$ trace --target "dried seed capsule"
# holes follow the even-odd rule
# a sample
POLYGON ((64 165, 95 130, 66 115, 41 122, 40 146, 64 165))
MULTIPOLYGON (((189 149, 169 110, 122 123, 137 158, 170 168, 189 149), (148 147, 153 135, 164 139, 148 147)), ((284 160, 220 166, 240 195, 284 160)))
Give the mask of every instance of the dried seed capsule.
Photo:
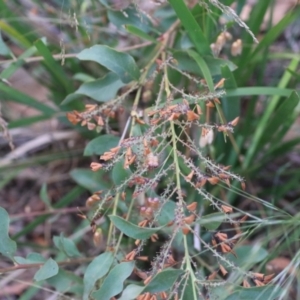
POLYGON ((243 281, 243 287, 248 288, 252 287, 251 286, 247 280, 245 278, 243 281))
POLYGON ((199 115, 198 115, 192 111, 190 109, 187 113, 187 120, 191 122, 199 119, 199 115))
POLYGON ((265 284, 259 280, 255 279, 253 280, 257 287, 258 286, 265 286, 265 284))
POLYGON ((227 124, 230 126, 236 126, 238 124, 239 118, 240 117, 236 117, 236 118, 227 124))
POLYGON ((229 273, 228 272, 220 263, 219 267, 221 272, 223 276, 225 276, 229 273))
POLYGON ((266 275, 264 277, 263 283, 267 284, 274 278, 275 274, 276 273, 272 273, 274 274, 266 275))
POLYGON ((151 151, 147 156, 146 158, 147 166, 152 169, 153 168, 157 168, 159 165, 159 160, 157 155, 154 155, 151 151))
POLYGON ((227 206, 225 205, 221 205, 221 209, 222 209, 224 213, 232 213, 233 211, 232 207, 227 206))
POLYGON ((236 41, 232 43, 231 50, 231 55, 233 56, 237 56, 241 54, 242 53, 243 43, 242 45, 242 41, 243 40, 240 39, 236 40, 236 41))
POLYGON ((149 260, 148 256, 140 256, 135 258, 138 260, 145 261, 147 261, 149 260))
POLYGON ((100 198, 98 199, 92 198, 94 197, 89 197, 86 201, 86 207, 90 208, 94 206, 95 204, 99 202, 100 198))
POLYGON ((193 169, 185 178, 187 181, 191 181, 194 174, 194 173, 193 169))
POLYGON ((186 217, 183 219, 185 223, 190 225, 191 224, 193 223, 195 219, 195 215, 192 214, 190 215, 187 217, 186 217))
POLYGON ((145 286, 146 285, 151 281, 152 277, 153 276, 151 276, 147 277, 144 281, 145 286))
POLYGON ((101 228, 98 228, 95 232, 93 236, 93 241, 94 245, 98 247, 99 246, 101 245, 103 240, 103 236, 101 228))
POLYGON ((185 236, 186 235, 190 232, 190 228, 186 226, 182 227, 182 232, 185 236))
POLYGON ((102 164, 94 162, 93 161, 90 165, 92 171, 96 171, 100 170, 103 166, 102 164))
POLYGON ((197 208, 197 202, 192 202, 191 204, 187 205, 187 209, 191 212, 194 212, 197 208))
POLYGON ((216 177, 211 177, 206 180, 208 180, 210 184, 215 185, 219 182, 219 179, 216 177))
POLYGON ((209 275, 207 279, 210 280, 214 280, 216 278, 218 271, 214 271, 213 273, 209 275))

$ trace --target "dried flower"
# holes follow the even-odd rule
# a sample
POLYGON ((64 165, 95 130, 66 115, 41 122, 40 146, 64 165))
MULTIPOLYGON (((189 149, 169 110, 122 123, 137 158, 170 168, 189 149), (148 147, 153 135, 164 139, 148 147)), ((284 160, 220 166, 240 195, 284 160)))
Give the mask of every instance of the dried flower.
POLYGON ((224 213, 232 213, 233 211, 232 207, 227 206, 225 205, 221 205, 221 209, 222 209, 224 213))
POLYGON ((190 204, 186 206, 188 207, 186 207, 190 212, 194 212, 197 208, 197 202, 193 202, 190 204))
POLYGON ((241 39, 237 39, 236 41, 232 43, 231 50, 231 55, 233 56, 237 56, 241 54, 242 52, 243 44, 241 39))
POLYGON ((103 229, 99 228, 94 232, 93 239, 93 241, 94 245, 98 247, 99 246, 102 244, 103 238, 102 230, 103 229))
POLYGON ((90 166, 92 170, 92 171, 96 171, 100 170, 103 166, 102 164, 94 162, 92 162, 90 166))

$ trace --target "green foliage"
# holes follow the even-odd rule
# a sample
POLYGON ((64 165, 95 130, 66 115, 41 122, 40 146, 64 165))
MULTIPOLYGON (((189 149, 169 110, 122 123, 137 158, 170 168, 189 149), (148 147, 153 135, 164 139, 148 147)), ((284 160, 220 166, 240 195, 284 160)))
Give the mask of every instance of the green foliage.
POLYGON ((106 46, 102 45, 96 45, 84 50, 76 56, 81 60, 85 60, 92 61, 96 62, 105 67, 119 76, 119 77, 124 83, 128 83, 133 80, 138 80, 140 75, 139 69, 135 63, 134 59, 129 55, 115 50, 106 46))
POLYGON ((152 235, 160 230, 164 228, 164 226, 153 228, 141 228, 117 216, 112 215, 111 214, 110 219, 117 228, 122 232, 128 236, 135 239, 143 239, 141 240, 147 239, 152 235))
POLYGON ((34 280, 37 281, 42 281, 57 275, 59 268, 56 262, 51 258, 49 258, 36 273, 34 276, 34 280))
POLYGON ((17 247, 16 242, 12 240, 9 236, 8 232, 9 228, 9 222, 10 222, 8 213, 1 206, 0 209, 0 253, 3 255, 12 259, 12 258, 15 253, 17 249, 17 247))
POLYGON ((297 23, 300 12, 298 8, 293 9, 276 24, 271 26, 275 2, 270 0, 260 1, 253 7, 246 24, 239 17, 247 1, 236 1, 236 13, 229 7, 234 1, 196 1, 170 0, 149 9, 137 1, 67 1, 62 4, 50 1, 46 7, 37 1, 30 13, 17 0, 7 1, 0 0, 0 53, 1 57, 0 94, 3 104, 0 108, 0 124, 5 142, 16 141, 16 149, 12 154, 1 148, 0 171, 0 185, 8 199, 0 209, 0 253, 15 264, 3 270, 4 281, 7 272, 16 268, 37 268, 34 278, 37 285, 27 289, 19 299, 40 298, 39 290, 50 285, 62 297, 109 300, 115 297, 121 300, 163 298, 173 299, 177 293, 179 299, 279 299, 300 288, 293 283, 299 261, 299 195, 299 173, 290 158, 298 155, 299 137, 286 138, 294 128, 298 129, 299 108, 298 81, 299 57, 287 48, 275 54, 273 46, 280 36, 287 44, 296 45, 290 27, 297 23), (38 93, 28 93, 16 87, 14 76, 24 68, 47 91, 46 101, 42 101, 38 93), (279 256, 289 257, 292 262, 270 283, 265 276, 269 261, 279 256), (31 182, 28 170, 43 169, 32 181, 30 198, 20 190, 20 204, 11 199, 17 189, 31 182), (230 55, 230 48, 237 39, 241 39, 244 45, 239 56, 230 55), (70 137, 56 139, 43 121, 50 121, 54 131, 69 133, 70 137), (41 202, 45 211, 40 214, 31 203, 24 204, 24 196, 41 202), (34 113, 24 116, 13 111, 19 105, 34 113), (31 18, 36 9, 43 16, 39 25, 31 18), (50 143, 39 143, 45 136, 54 138, 50 143), (96 173, 87 168, 90 162, 94 163, 96 173), (267 24, 266 32, 260 33, 262 23, 267 24), (24 246, 32 251, 25 257, 24 246), (26 128, 33 136, 28 141, 26 128), (221 270, 221 266, 230 274, 225 276, 221 270), (233 39, 223 37, 225 33, 231 34, 233 39), (238 124, 232 124, 236 117, 240 117, 238 124), (87 197, 86 208, 81 204, 87 197), (244 289, 245 281, 251 286, 244 289), (209 131, 214 133, 209 141, 209 131), (48 228, 52 229, 50 241, 48 228))

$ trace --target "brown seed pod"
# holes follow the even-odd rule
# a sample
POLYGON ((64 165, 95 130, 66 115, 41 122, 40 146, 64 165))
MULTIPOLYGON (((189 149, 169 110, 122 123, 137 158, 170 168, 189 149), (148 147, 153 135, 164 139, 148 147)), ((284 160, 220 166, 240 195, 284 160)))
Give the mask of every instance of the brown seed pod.
POLYGON ((182 228, 182 232, 185 236, 186 235, 190 232, 190 228, 186 226, 183 226, 182 228))
POLYGON ((146 285, 151 281, 152 277, 153 276, 148 276, 144 281, 143 283, 146 285))
POLYGON ((159 165, 159 159, 157 155, 154 155, 151 151, 148 155, 147 153, 146 159, 146 163, 147 165, 150 169, 157 168, 159 165))
POLYGON ((231 177, 227 174, 223 173, 219 173, 218 176, 222 179, 227 179, 231 177))
POLYGON ((237 125, 239 120, 239 117, 236 117, 236 118, 228 123, 229 126, 233 126, 233 127, 237 125))
POLYGON ((102 230, 99 227, 95 232, 93 236, 93 242, 96 247, 98 247, 102 244, 103 238, 102 230))
POLYGON ((216 277, 218 273, 218 271, 215 271, 206 278, 209 280, 214 280, 216 277))
POLYGON ((196 103, 196 108, 198 116, 199 115, 203 114, 202 113, 201 107, 197 104, 196 103))
POLYGON ((251 274, 255 277, 254 278, 259 280, 262 281, 264 280, 264 274, 262 273, 253 273, 251 274))
POLYGON ((199 115, 194 112, 190 110, 187 112, 187 120, 191 122, 199 119, 199 115))
POLYGON ((138 223, 139 228, 140 227, 144 227, 148 224, 149 220, 144 220, 138 223))
POLYGON ((224 265, 219 264, 219 267, 221 272, 223 276, 225 276, 229 273, 228 272, 223 266, 224 265))
POLYGON ((232 213, 233 211, 232 207, 230 207, 225 205, 221 205, 221 208, 224 213, 232 213))
POLYGON ((213 99, 214 103, 221 104, 221 101, 217 98, 215 98, 213 99))
POLYGON ((243 281, 243 287, 248 288, 252 287, 251 286, 247 280, 245 278, 243 281))
POLYGON ((246 185, 244 181, 243 182, 242 180, 241 185, 242 190, 245 190, 246 189, 246 185))
POLYGON ((258 286, 265 286, 265 284, 259 280, 255 279, 253 280, 257 287, 258 286))
POLYGON ((231 253, 232 251, 231 247, 225 243, 221 243, 220 246, 222 252, 225 253, 231 253))
POLYGON ((190 212, 194 212, 197 208, 197 202, 193 202, 190 204, 186 206, 188 207, 186 207, 190 212))
POLYGON ((275 274, 274 272, 273 274, 265 275, 264 278, 263 283, 266 284, 267 284, 274 278, 275 274))
POLYGON ((190 225, 191 224, 193 223, 195 219, 195 216, 196 215, 192 214, 190 215, 187 217, 186 217, 183 219, 185 223, 190 225))
POLYGON ((88 121, 87 126, 88 130, 94 130, 96 128, 96 124, 89 122, 88 121))
POLYGON ((93 207, 95 204, 99 202, 100 198, 98 199, 92 198, 94 197, 89 197, 86 201, 86 207, 89 208, 93 207))
POLYGON ((128 261, 133 261, 135 258, 136 252, 137 251, 133 250, 132 251, 128 253, 125 257, 125 260, 128 261))
POLYGON ((195 184, 196 188, 202 188, 205 184, 207 182, 207 178, 205 177, 200 177, 202 178, 198 178, 197 181, 196 186, 195 184))
POLYGON ((219 232, 215 234, 215 236, 218 240, 222 241, 222 242, 227 240, 228 238, 227 234, 225 233, 223 233, 219 232))
POLYGON ((188 182, 191 181, 194 174, 194 173, 193 169, 185 178, 188 182))
POLYGON ((213 185, 215 185, 219 182, 219 178, 215 177, 209 177, 211 178, 207 178, 208 182, 213 185))
POLYGON ((74 111, 72 112, 66 113, 66 116, 70 123, 72 123, 74 125, 78 124, 81 120, 80 115, 79 116, 78 112, 74 111))
POLYGON ((152 242, 156 242, 159 238, 157 234, 153 234, 153 236, 152 234, 150 238, 152 242))
POLYGON ((94 162, 93 161, 90 165, 92 171, 94 171, 94 172, 99 170, 104 167, 103 166, 103 165, 99 163, 94 162))
POLYGON ((215 106, 213 102, 211 101, 207 101, 206 103, 206 107, 210 108, 214 108, 215 106))
POLYGON ((241 54, 242 53, 243 45, 243 44, 241 39, 237 39, 236 41, 232 43, 231 48, 231 55, 233 56, 237 56, 241 54))
POLYGON ((140 256, 135 258, 138 260, 143 261, 148 261, 149 260, 148 256, 140 256))

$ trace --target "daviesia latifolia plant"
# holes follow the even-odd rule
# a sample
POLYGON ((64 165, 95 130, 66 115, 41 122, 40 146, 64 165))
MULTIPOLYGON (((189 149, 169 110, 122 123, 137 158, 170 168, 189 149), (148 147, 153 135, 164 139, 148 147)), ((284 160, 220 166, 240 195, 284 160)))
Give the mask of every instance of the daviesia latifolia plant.
MULTIPOLYGON (((248 21, 249 27, 238 16, 245 2, 228 0, 185 1, 181 0, 157 1, 92 1, 69 1, 82 16, 70 10, 67 23, 72 44, 62 38, 59 48, 40 39, 33 43, 18 35, 28 49, 1 75, 0 90, 21 103, 25 102, 41 111, 41 115, 10 123, 14 127, 55 118, 63 129, 72 128, 63 134, 64 141, 72 133, 70 145, 90 139, 83 149, 69 149, 84 168, 71 168, 70 177, 79 184, 52 205, 47 193, 47 185, 42 187, 40 196, 47 208, 47 216, 40 215, 10 239, 8 233, 9 218, 5 210, 0 208, 0 252, 10 259, 15 265, 2 269, 1 274, 19 269, 38 268, 33 279, 40 289, 35 293, 42 293, 50 286, 63 299, 126 300, 189 300, 282 299, 287 292, 282 288, 286 282, 291 286, 293 280, 291 275, 300 263, 299 253, 280 275, 266 267, 268 262, 290 247, 297 227, 296 216, 289 215, 274 202, 258 199, 251 179, 257 175, 257 182, 262 179, 267 162, 292 148, 298 140, 282 142, 285 135, 297 117, 298 94, 286 87, 290 77, 296 74, 299 58, 293 57, 278 87, 248 87, 252 74, 269 46, 297 14, 287 17, 267 33, 260 43, 255 39, 271 0, 258 1, 248 21), (24 60, 28 63, 42 61, 52 88, 53 108, 17 92, 6 84, 7 79, 24 60), (31 234, 39 224, 56 221, 63 212, 72 213, 77 225, 67 239, 65 227, 57 236, 52 236, 46 253, 29 253, 27 257, 15 256, 17 239, 31 234), (258 96, 273 95, 272 101, 251 99, 241 102, 240 96, 258 96), (262 121, 256 115, 256 101, 262 106, 262 121), (75 200, 79 198, 87 204, 77 211, 75 200), (55 61, 62 57, 62 65, 55 61), (28 57, 38 52, 40 56, 28 57), (284 114, 284 123, 280 118, 284 114), (284 231, 285 241, 281 236, 284 231)), ((10 7, 0 0, 0 8, 7 7, 7 14, 14 20, 10 7)), ((22 300, 30 299, 31 286, 22 300)), ((60 159, 68 157, 67 153, 61 153, 60 159)), ((54 10, 48 8, 47 12, 50 16, 54 10)), ((14 34, 14 30, 7 30, 6 34, 14 34)), ((281 189, 277 200, 285 193, 281 189)), ((59 159, 54 152, 53 161, 59 159)))
MULTIPOLYGON (((90 166, 93 171, 108 174, 114 183, 111 189, 97 191, 85 202, 91 213, 79 215, 90 220, 96 246, 105 245, 106 251, 100 255, 107 264, 107 275, 100 278, 97 286, 89 291, 94 299, 136 299, 140 300, 171 299, 230 299, 231 295, 247 294, 246 288, 257 287, 270 296, 274 290, 266 286, 273 280, 274 274, 265 274, 244 269, 237 264, 238 258, 235 248, 243 239, 242 226, 248 215, 231 207, 224 197, 217 196, 224 187, 230 188, 232 183, 244 190, 246 186, 244 179, 230 170, 230 166, 215 162, 207 150, 217 137, 225 143, 231 143, 236 147, 234 128, 238 126, 239 115, 228 121, 222 107, 222 97, 226 94, 223 88, 226 79, 221 76, 221 66, 230 72, 229 62, 218 57, 225 47, 234 57, 242 52, 242 39, 234 40, 229 31, 222 31, 210 46, 200 44, 201 32, 192 16, 187 22, 176 19, 155 39, 133 26, 126 26, 132 33, 143 36, 154 43, 141 66, 137 66, 132 56, 103 45, 96 45, 80 53, 78 57, 84 60, 95 60, 120 76, 123 86, 114 98, 101 105, 87 103, 84 111, 74 111, 67 114, 69 121, 75 125, 87 126, 88 130, 104 131, 112 137, 120 136, 112 147, 108 147, 90 166), (199 36, 193 32, 188 32, 189 43, 196 43, 183 50, 177 48, 179 31, 190 26, 189 21, 198 29, 199 36), (120 276, 120 287, 107 292, 107 286, 113 283, 114 276, 120 276), (126 120, 124 128, 116 129, 116 124, 124 114, 126 120), (123 283, 127 278, 134 281, 123 289, 123 283), (185 65, 197 69, 196 75, 185 65), (217 64, 217 69, 212 73, 212 64, 217 64), (99 219, 109 225, 103 226, 99 219), (203 55, 208 55, 209 63, 203 55)), ((181 2, 184 13, 190 14, 189 9, 181 2)), ((175 1, 170 1, 176 11, 175 1)), ((101 145, 101 135, 97 141, 101 145)), ((221 9, 226 8, 219 3, 221 9)))

